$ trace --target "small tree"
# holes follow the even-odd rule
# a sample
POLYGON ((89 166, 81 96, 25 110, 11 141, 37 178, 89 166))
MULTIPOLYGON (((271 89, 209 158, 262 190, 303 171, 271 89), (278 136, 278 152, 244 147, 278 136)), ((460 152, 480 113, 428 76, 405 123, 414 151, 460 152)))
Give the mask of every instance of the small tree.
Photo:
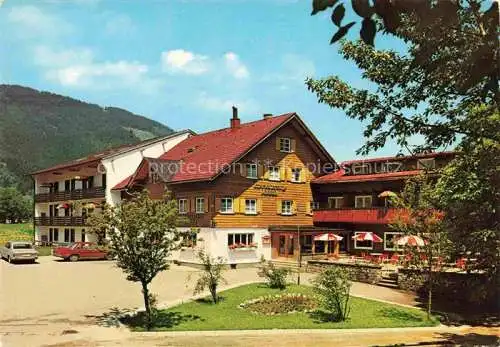
POLYGON ((347 272, 341 268, 332 266, 327 268, 322 272, 313 280, 314 290, 320 297, 323 308, 329 313, 329 319, 336 321, 344 321, 348 318, 350 311, 350 306, 349 304, 351 283, 347 272))
POLYGON ((268 262, 267 263, 263 256, 261 259, 261 264, 259 274, 259 276, 265 278, 270 288, 276 288, 282 290, 286 288, 287 282, 287 278, 291 271, 287 268, 277 268, 272 262, 268 262))
POLYGON ((96 235, 98 245, 104 245, 106 242, 106 236, 111 234, 113 229, 112 221, 115 216, 115 212, 113 208, 109 204, 105 203, 102 206, 102 211, 99 213, 93 213, 88 217, 86 222, 88 226, 89 233, 92 233, 96 235))
POLYGON ((203 268, 199 278, 198 279, 194 290, 194 294, 202 293, 207 287, 209 289, 214 305, 218 302, 217 288, 221 282, 227 283, 222 274, 225 266, 225 260, 221 257, 214 258, 207 254, 202 250, 198 251, 198 256, 203 266, 203 268))
POLYGON ((443 216, 442 212, 437 210, 434 195, 434 184, 431 178, 423 174, 407 181, 401 195, 392 199, 392 204, 401 211, 390 224, 390 228, 405 235, 420 236, 426 243, 422 246, 405 246, 403 250, 409 257, 409 265, 418 269, 427 274, 427 286, 428 292, 427 313, 430 319, 432 302, 432 294, 435 278, 432 272, 440 269, 441 265, 438 260, 446 255, 449 247, 449 243, 442 220, 443 216))
POLYGON ((152 327, 154 309, 152 305, 152 299, 154 305, 154 295, 149 292, 148 286, 158 273, 167 269, 169 265, 167 259, 173 249, 178 248, 179 234, 175 227, 177 219, 177 203, 167 197, 165 201, 150 199, 147 190, 137 194, 130 200, 123 203, 117 208, 108 207, 107 214, 108 223, 102 226, 109 231, 111 251, 116 255, 118 265, 127 275, 127 280, 141 283, 145 309, 145 325, 148 330, 152 327))

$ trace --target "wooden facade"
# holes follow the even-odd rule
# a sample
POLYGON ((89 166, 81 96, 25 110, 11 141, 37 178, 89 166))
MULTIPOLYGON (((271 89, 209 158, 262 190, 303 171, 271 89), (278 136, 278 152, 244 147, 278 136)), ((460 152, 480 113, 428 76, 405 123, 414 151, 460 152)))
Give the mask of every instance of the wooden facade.
POLYGON ((321 155, 308 138, 308 134, 299 124, 296 120, 292 120, 269 137, 235 163, 228 172, 210 181, 168 184, 162 183, 150 183, 145 186, 154 198, 160 198, 164 193, 164 189, 168 189, 176 200, 186 200, 187 210, 181 211, 189 220, 189 226, 226 228, 266 228, 270 225, 298 225, 313 226, 311 203, 313 199, 310 181, 320 174, 318 169, 329 159, 321 155), (227 213, 221 212, 221 201, 226 198, 233 198, 233 211, 227 213), (279 146, 279 142, 281 138, 291 139, 291 152, 281 152, 279 146), (247 199, 255 200, 256 206, 255 214, 245 212, 245 203, 247 199), (292 201, 290 215, 281 214, 281 207, 282 201, 292 201), (249 172, 247 164, 257 164, 257 174, 255 178, 249 178, 249 172), (274 180, 270 173, 270 167, 279 167, 279 180, 274 180), (196 199, 203 199, 203 208, 197 210, 196 199), (292 169, 300 169, 300 174, 294 176, 292 169))

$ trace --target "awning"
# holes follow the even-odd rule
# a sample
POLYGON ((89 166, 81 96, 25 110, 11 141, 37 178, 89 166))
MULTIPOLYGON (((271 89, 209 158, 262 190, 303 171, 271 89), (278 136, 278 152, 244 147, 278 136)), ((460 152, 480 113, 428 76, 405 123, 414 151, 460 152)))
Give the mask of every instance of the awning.
POLYGON ((397 245, 402 246, 406 245, 411 246, 419 246, 421 247, 428 243, 427 241, 420 237, 415 235, 407 235, 399 238, 393 242, 397 245))
POLYGON ((383 242, 382 238, 372 232, 359 232, 353 236, 352 239, 358 241, 371 241, 377 243, 383 242))
POLYGON ((65 203, 66 204, 61 204, 57 205, 57 207, 55 208, 60 209, 65 209, 69 208, 69 205, 65 203))
POLYGON ((314 240, 317 241, 340 241, 344 238, 343 237, 332 233, 325 233, 323 234, 322 234, 314 236, 314 240))
POLYGON ((384 191, 378 195, 379 198, 396 197, 397 197, 397 194, 391 191, 384 191))

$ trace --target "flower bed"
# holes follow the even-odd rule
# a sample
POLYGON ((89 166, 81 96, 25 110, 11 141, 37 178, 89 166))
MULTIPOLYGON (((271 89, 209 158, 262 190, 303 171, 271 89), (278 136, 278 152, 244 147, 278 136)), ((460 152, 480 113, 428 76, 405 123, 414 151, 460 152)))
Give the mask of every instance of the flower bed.
POLYGON ((268 296, 264 296, 249 300, 239 305, 240 308, 245 309, 257 314, 271 315, 295 313, 300 312, 310 312, 316 309, 318 305, 317 301, 314 297, 295 293, 290 293, 286 294, 281 294, 268 296))
POLYGON ((233 244, 228 247, 229 249, 233 251, 238 250, 244 251, 245 250, 254 250, 257 248, 257 244, 256 243, 252 243, 248 244, 238 243, 240 244, 233 244))

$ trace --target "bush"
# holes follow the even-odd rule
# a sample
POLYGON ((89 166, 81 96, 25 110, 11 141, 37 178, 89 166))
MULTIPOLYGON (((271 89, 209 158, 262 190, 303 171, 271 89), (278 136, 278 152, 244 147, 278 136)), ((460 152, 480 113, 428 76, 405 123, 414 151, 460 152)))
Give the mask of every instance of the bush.
POLYGON ((270 288, 276 288, 282 290, 286 288, 287 282, 287 277, 291 271, 287 268, 278 268, 271 262, 267 262, 263 259, 261 259, 261 265, 260 269, 259 276, 265 278, 270 288))
POLYGON ((319 274, 313 281, 315 293, 319 294, 322 306, 327 313, 330 320, 337 321, 344 321, 348 318, 350 311, 349 303, 351 282, 349 280, 348 274, 344 269, 337 267, 329 267, 319 274))

